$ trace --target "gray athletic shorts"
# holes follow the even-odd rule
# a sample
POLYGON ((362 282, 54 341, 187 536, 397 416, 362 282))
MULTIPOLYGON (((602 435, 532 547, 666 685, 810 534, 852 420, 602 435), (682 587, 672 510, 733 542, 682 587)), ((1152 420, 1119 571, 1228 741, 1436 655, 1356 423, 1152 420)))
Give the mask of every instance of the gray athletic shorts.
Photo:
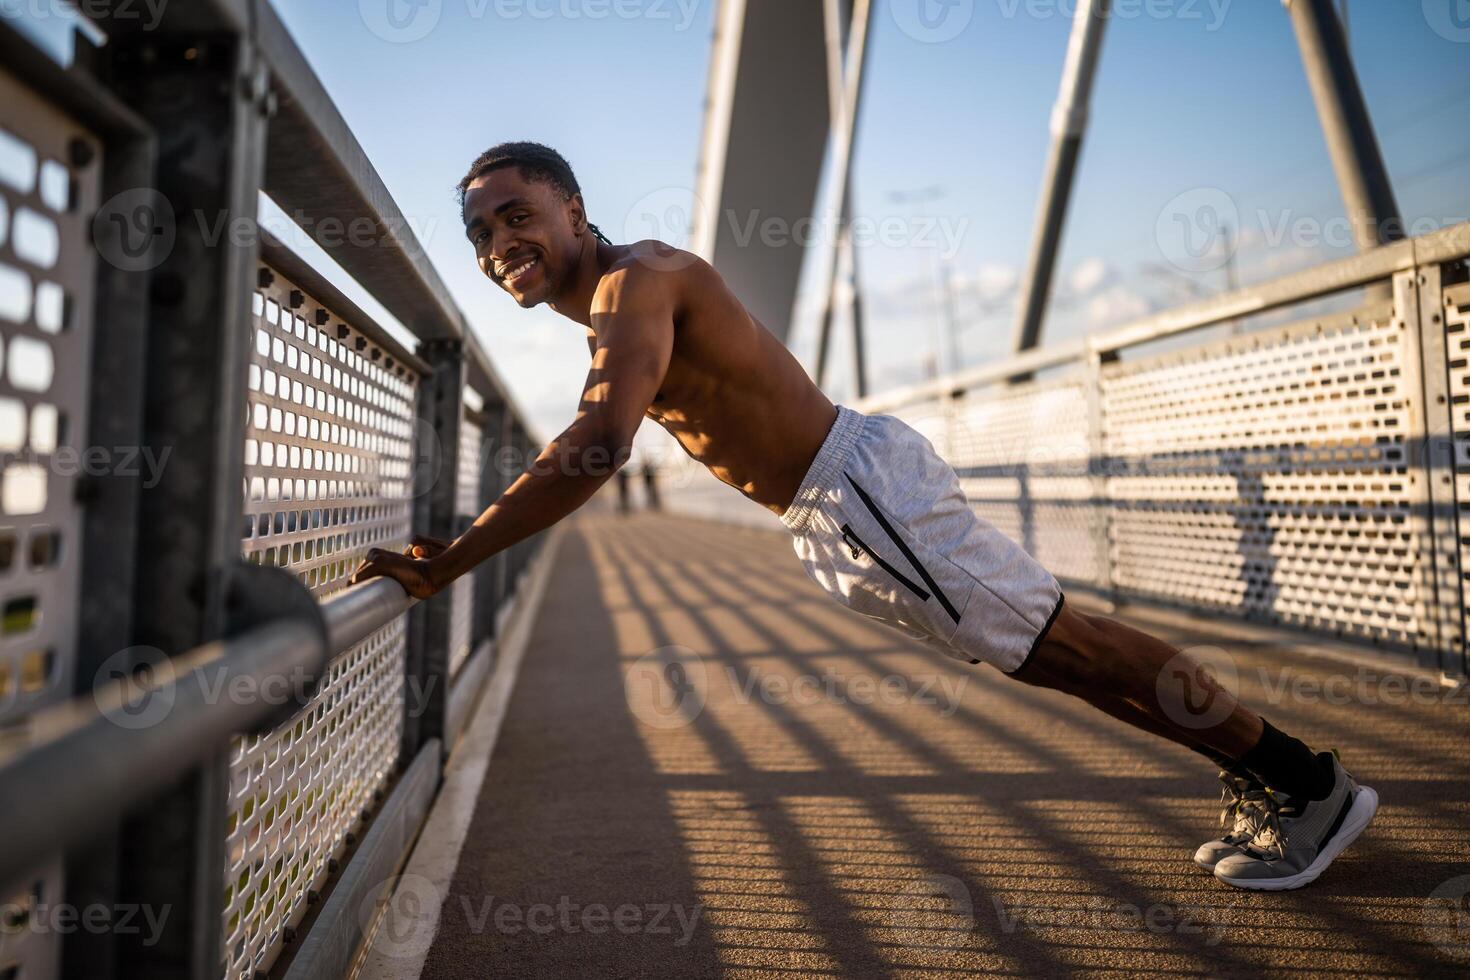
POLYGON ((894 416, 864 414, 839 406, 836 420, 782 520, 794 535, 794 547, 809 576, 845 606, 922 640, 947 655, 971 663, 987 662, 1005 672, 1019 670, 1034 652, 1061 609, 1063 594, 1055 578, 1017 544, 972 511, 952 468, 936 453, 928 440, 894 416))

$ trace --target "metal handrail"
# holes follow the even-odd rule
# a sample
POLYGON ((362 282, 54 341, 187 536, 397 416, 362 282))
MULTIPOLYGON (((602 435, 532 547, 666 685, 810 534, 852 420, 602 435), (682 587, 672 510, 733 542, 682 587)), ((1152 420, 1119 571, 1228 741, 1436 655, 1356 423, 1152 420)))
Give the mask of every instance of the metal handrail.
POLYGON ((104 831, 109 825, 215 754, 232 735, 250 731, 282 712, 282 696, 323 673, 328 662, 408 611, 416 602, 393 580, 379 579, 352 588, 321 605, 329 639, 324 650, 318 626, 289 619, 272 622, 228 639, 211 642, 155 665, 168 675, 142 683, 127 677, 96 688, 91 697, 81 697, 46 708, 30 717, 31 735, 22 745, 0 753, 0 814, 4 814, 0 845, 0 881, 15 881, 49 856, 66 851, 104 831))
MULTIPOLYGON (((263 190, 289 213, 309 215, 315 219, 306 230, 341 267, 367 289, 420 340, 460 340, 472 370, 480 382, 527 428, 529 419, 488 356, 430 260, 425 249, 325 88, 268 0, 236 0, 250 3, 256 43, 271 71, 273 88, 279 93, 279 112, 271 125, 263 190), (370 246, 320 237, 331 224, 322 218, 335 218, 346 226, 361 216, 371 216, 380 233, 370 246)), ((225 0, 210 0, 205 6, 217 5, 225 0)))
MULTIPOLYGON (((420 341, 461 341, 474 377, 530 431, 528 417, 476 337, 383 180, 269 0, 194 0, 186 4, 162 4, 158 22, 147 28, 159 33, 247 35, 270 75, 274 117, 269 128, 262 190, 292 217, 309 217, 303 228, 341 268, 367 290, 420 341), (349 228, 365 217, 376 226, 370 242, 326 232, 330 228, 349 228)), ((110 34, 143 31, 143 18, 113 15, 125 0, 97 0, 88 8, 110 34)))
POLYGON ((1412 239, 1407 239, 1159 313, 1112 330, 1026 352, 939 378, 885 392, 863 401, 860 406, 867 412, 884 411, 1077 361, 1094 351, 1106 354, 1253 315, 1258 315, 1384 280, 1414 267, 1470 256, 1470 221, 1412 239))
MULTIPOLYGON (((371 789, 394 792, 352 818, 384 844, 365 867, 366 847, 355 850, 345 875, 315 851, 282 906, 234 906, 253 936, 269 928, 269 945, 233 961, 225 944, 228 905, 221 885, 238 872, 236 846, 261 817, 242 804, 255 797, 278 806, 282 783, 248 761, 332 708, 336 688, 360 686, 333 656, 400 629, 413 600, 393 581, 370 582, 317 605, 298 580, 300 569, 238 568, 238 482, 205 462, 241 465, 246 350, 229 340, 248 316, 254 261, 267 265, 372 344, 382 366, 412 368, 444 416, 461 407, 463 384, 474 386, 502 424, 499 441, 523 446, 530 426, 370 160, 267 0, 201 0, 165 6, 145 28, 115 0, 103 0, 86 11, 105 23, 110 52, 79 44, 74 68, 52 66, 0 22, 0 58, 104 145, 97 189, 102 200, 129 188, 152 187, 171 199, 252 215, 257 190, 270 198, 423 346, 384 330, 324 277, 326 266, 283 247, 257 224, 258 243, 225 238, 217 251, 173 250, 168 267, 140 274, 97 261, 96 334, 109 337, 126 370, 102 372, 110 388, 88 392, 94 425, 128 443, 158 434, 199 465, 149 496, 108 480, 84 512, 80 590, 108 585, 107 602, 82 604, 77 650, 104 657, 115 637, 146 636, 169 653, 121 662, 116 679, 90 673, 98 665, 67 649, 62 656, 88 664, 52 678, 72 699, 30 713, 0 751, 0 885, 65 864, 63 893, 121 895, 182 909, 157 949, 110 945, 105 955, 118 971, 145 974, 164 959, 200 975, 275 953, 292 939, 280 920, 306 908, 311 883, 389 873, 409 845, 437 785, 447 705, 472 703, 472 694, 429 650, 443 643, 430 628, 448 616, 447 601, 409 639, 389 637, 373 669, 396 681, 428 680, 434 707, 400 718, 390 690, 373 695, 392 721, 358 749, 390 753, 371 789), (211 277, 208 318, 195 303, 184 322, 207 321, 206 339, 184 360, 168 356, 171 319, 152 319, 167 303, 150 301, 150 286, 186 280, 194 273, 211 277), (181 567, 129 569, 138 530, 196 487, 208 490, 186 514, 181 567), (207 134, 211 175, 185 177, 164 149, 198 122, 207 134), (134 391, 154 373, 212 406, 209 420, 198 419, 188 398, 171 399, 167 412, 146 414, 134 391), (173 101, 146 80, 183 78, 180 56, 209 80, 208 99, 173 101), (116 857, 138 841, 107 838, 146 826, 145 855, 119 866, 116 857), (190 614, 179 618, 175 584, 200 583, 190 614), (235 757, 230 737, 245 734, 249 758, 235 757), (179 363, 214 370, 173 373, 179 363)), ((414 530, 429 530, 445 508, 433 494, 406 514, 414 530)), ((322 913, 313 924, 330 941, 351 931, 322 913)), ((340 788, 352 773, 294 774, 340 788)), ((435 456, 458 465, 457 441, 444 440, 435 456)), ((35 951, 44 973, 61 948, 52 943, 35 951)), ((502 582, 491 582, 491 605, 505 599, 502 582)), ((331 833, 333 848, 353 836, 340 826, 331 833)), ((322 737, 341 738, 334 720, 322 737)))

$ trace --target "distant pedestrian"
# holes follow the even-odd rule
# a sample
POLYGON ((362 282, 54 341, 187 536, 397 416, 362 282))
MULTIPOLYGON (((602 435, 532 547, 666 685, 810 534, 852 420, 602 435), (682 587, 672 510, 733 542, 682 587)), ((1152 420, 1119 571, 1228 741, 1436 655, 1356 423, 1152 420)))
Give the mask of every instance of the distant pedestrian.
POLYGON ((619 503, 619 512, 624 515, 629 514, 631 509, 630 496, 630 479, 626 469, 619 469, 616 474, 619 503))
POLYGON ((642 473, 645 489, 645 500, 647 509, 651 511, 657 511, 661 509, 661 505, 657 481, 657 472, 654 465, 650 462, 645 464, 642 473))

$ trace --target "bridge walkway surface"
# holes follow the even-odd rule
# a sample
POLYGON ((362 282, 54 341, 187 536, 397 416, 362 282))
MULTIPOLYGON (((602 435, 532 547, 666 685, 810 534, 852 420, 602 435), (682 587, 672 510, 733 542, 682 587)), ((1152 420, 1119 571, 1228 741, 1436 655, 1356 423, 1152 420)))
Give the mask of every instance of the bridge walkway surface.
POLYGON ((1192 849, 1216 831, 1218 785, 1212 768, 1188 751, 1134 731, 1068 697, 1008 681, 990 669, 950 661, 829 601, 804 575, 783 535, 670 515, 582 516, 566 528, 421 975, 432 980, 473 977, 847 977, 1165 973, 1223 975, 1462 975, 1470 965, 1470 876, 1469 760, 1470 705, 1423 674, 1389 671, 1382 660, 1332 656, 1289 633, 1126 606, 1117 615, 1178 645, 1215 644, 1233 658, 1243 699, 1319 747, 1333 746, 1383 801, 1376 823, 1313 887, 1290 893, 1235 892, 1190 864, 1192 849), (684 712, 673 713, 659 678, 685 686, 684 712))

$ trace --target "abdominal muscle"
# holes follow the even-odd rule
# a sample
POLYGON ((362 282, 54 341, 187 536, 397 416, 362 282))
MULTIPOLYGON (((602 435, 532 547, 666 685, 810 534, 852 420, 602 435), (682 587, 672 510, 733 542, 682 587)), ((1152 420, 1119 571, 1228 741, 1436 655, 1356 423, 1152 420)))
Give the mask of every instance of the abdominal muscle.
POLYGON ((786 511, 836 417, 836 410, 788 349, 737 303, 720 281, 714 290, 704 281, 677 319, 674 350, 658 397, 645 413, 672 434, 684 450, 716 477, 778 515, 786 511))

